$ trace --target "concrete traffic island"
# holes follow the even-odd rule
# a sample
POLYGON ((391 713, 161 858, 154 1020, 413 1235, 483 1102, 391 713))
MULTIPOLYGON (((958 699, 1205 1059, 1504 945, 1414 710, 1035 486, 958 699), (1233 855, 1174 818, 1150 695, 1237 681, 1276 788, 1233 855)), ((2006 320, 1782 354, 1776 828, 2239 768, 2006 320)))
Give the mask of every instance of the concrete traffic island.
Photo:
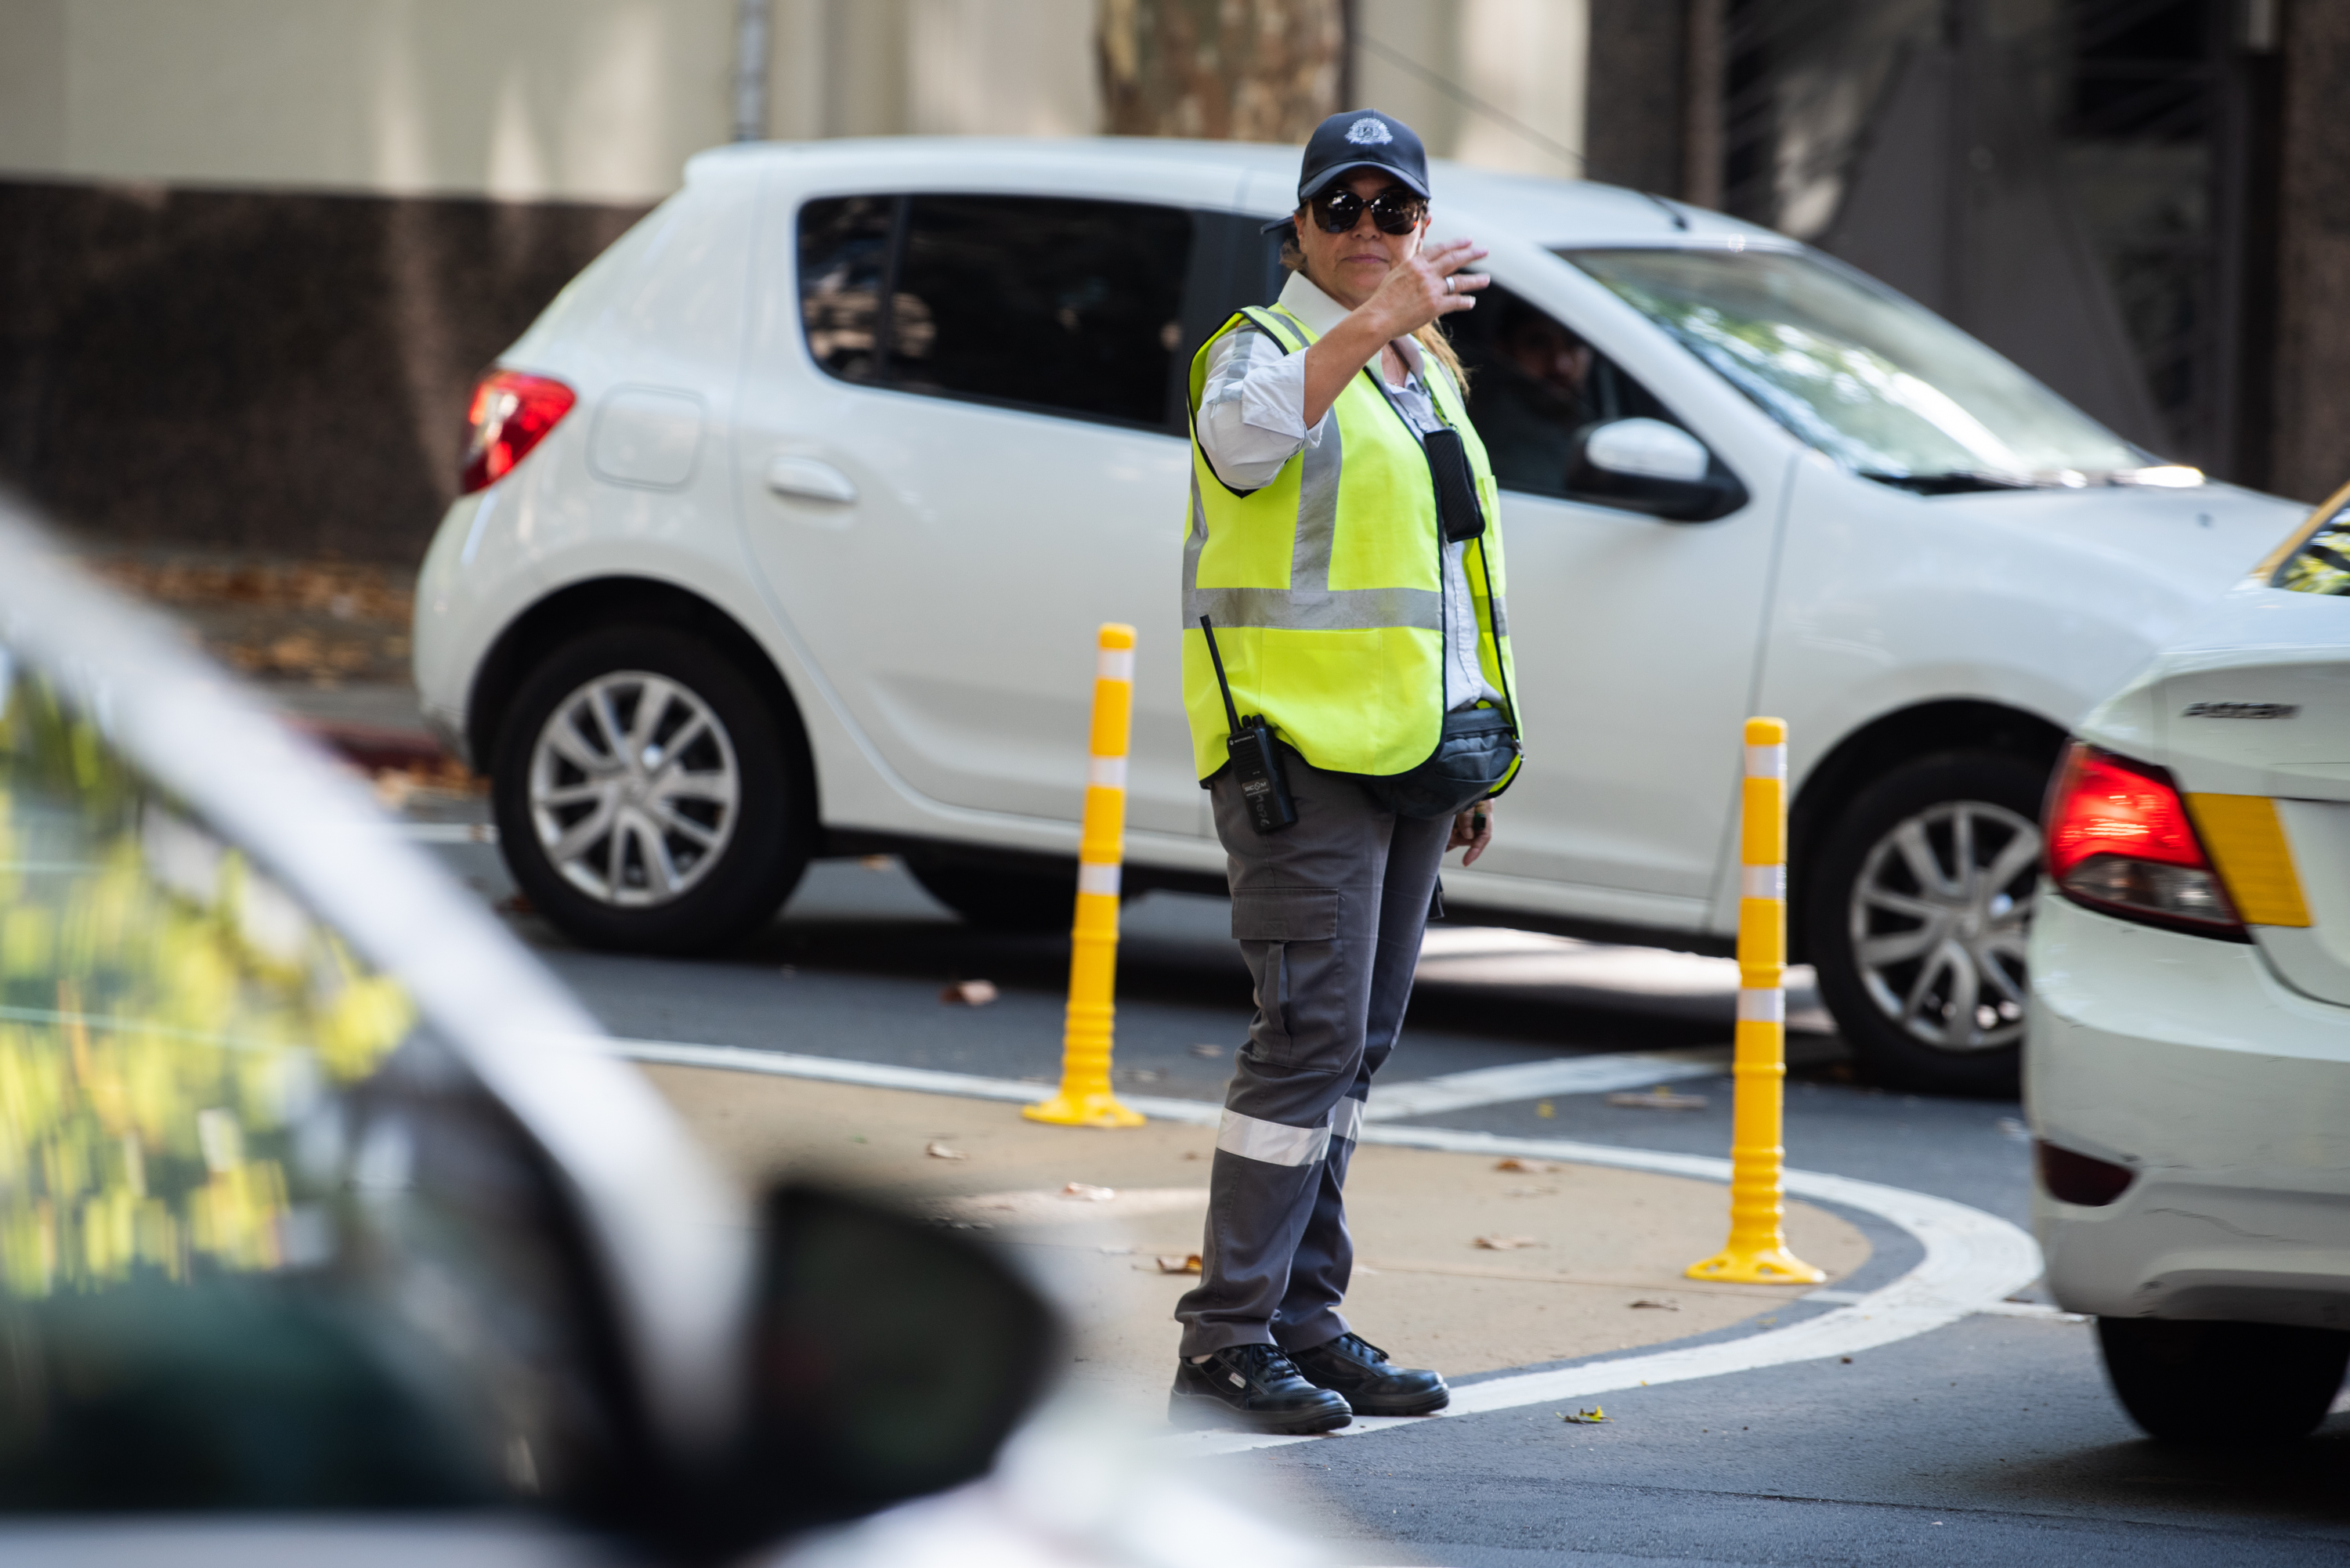
MULTIPOLYGON (((1076 1330, 1074 1377, 1139 1416, 1161 1416, 1178 1331, 1169 1314, 1194 1276, 1160 1272, 1200 1248, 1213 1129, 1164 1120, 1118 1132, 1040 1127, 1004 1103, 701 1068, 648 1064, 642 1069, 723 1166, 748 1183, 816 1172, 979 1226, 1030 1259, 1058 1289, 1076 1330)), ((1724 1328, 1801 1297, 1802 1289, 1691 1282, 1680 1276, 1690 1259, 1720 1243, 1728 1198, 1719 1184, 1588 1165, 1503 1170, 1493 1157, 1364 1146, 1355 1155, 1347 1189, 1358 1264, 1347 1310, 1358 1331, 1408 1365, 1434 1366, 1452 1376, 1625 1350, 1724 1328)), ((1790 1247, 1838 1282, 1865 1262, 1870 1247, 1856 1228, 1825 1210, 1791 1199, 1785 1221, 1790 1247)))

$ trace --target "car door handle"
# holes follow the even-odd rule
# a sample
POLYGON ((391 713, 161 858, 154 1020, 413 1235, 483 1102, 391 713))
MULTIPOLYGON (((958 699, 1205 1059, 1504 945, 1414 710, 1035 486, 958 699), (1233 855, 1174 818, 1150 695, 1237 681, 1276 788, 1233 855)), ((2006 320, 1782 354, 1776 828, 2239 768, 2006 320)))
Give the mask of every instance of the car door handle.
POLYGON ((858 491, 848 476, 828 463, 814 459, 785 455, 772 460, 765 472, 765 483, 770 491, 779 495, 838 504, 853 504, 858 498, 858 491))

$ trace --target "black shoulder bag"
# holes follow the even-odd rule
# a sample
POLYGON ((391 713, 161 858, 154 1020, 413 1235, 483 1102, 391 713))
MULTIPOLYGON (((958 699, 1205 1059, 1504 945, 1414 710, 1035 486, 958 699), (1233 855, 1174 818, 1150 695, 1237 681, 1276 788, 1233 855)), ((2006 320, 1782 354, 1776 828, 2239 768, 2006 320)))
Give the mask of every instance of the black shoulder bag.
MULTIPOLYGON (((1428 759, 1400 774, 1355 776, 1380 807, 1414 819, 1437 819, 1451 816, 1494 793, 1523 753, 1505 671, 1501 675, 1505 710, 1475 707, 1445 713, 1439 743, 1428 759)), ((1441 535, 1438 573, 1441 598, 1441 546, 1481 538, 1487 526, 1461 433, 1448 424, 1419 438, 1430 468, 1441 535)), ((1414 430, 1375 367, 1365 368, 1406 428, 1414 430)), ((1493 601, 1490 567, 1481 552, 1490 606, 1493 601)), ((1451 657, 1447 631, 1439 632, 1445 639, 1444 659, 1451 657)))

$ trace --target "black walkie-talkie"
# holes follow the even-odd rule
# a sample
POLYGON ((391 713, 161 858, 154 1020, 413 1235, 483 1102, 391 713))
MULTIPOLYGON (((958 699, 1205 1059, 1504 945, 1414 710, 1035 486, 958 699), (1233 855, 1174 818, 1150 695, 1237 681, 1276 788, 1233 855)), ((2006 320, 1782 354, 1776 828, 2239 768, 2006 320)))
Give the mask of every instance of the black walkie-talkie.
POLYGON ((1244 722, 1237 712, 1209 616, 1200 618, 1229 719, 1228 754, 1254 828, 1261 834, 1272 834, 1295 824, 1297 818, 1271 731, 1262 717, 1251 714, 1244 722))

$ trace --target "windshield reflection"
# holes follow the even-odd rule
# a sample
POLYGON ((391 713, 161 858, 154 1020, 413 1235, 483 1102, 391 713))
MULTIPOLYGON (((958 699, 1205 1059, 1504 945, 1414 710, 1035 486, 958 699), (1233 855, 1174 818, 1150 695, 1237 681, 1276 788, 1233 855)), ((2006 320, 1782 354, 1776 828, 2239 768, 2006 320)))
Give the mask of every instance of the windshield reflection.
POLYGON ((2350 507, 2342 508, 2325 519, 2273 574, 2271 586, 2293 591, 2330 596, 2350 595, 2350 507))
POLYGON ((2176 485, 2200 482, 2194 470, 2155 463, 1993 351, 1929 312, 1801 254, 1776 251, 1564 251, 1559 254, 1648 317, 1806 443, 1865 477, 1931 493, 1970 489, 2117 483, 2176 485))
POLYGON ((383 1509, 563 1499, 592 1513, 629 1506, 624 1395, 582 1246, 545 1155, 420 1017, 410 998, 248 854, 161 791, 109 740, 106 696, 13 664, 0 648, 0 1512, 140 1509, 383 1509))
POLYGON ((414 1013, 394 983, 366 972, 348 950, 236 851, 224 847, 163 802, 143 796, 88 719, 68 712, 42 680, 24 678, 0 689, 0 1283, 19 1299, 126 1281, 142 1264, 176 1282, 201 1269, 271 1271, 326 1245, 326 1216, 296 1210, 288 1183, 289 1132, 329 1087, 362 1080, 410 1031, 414 1013))

